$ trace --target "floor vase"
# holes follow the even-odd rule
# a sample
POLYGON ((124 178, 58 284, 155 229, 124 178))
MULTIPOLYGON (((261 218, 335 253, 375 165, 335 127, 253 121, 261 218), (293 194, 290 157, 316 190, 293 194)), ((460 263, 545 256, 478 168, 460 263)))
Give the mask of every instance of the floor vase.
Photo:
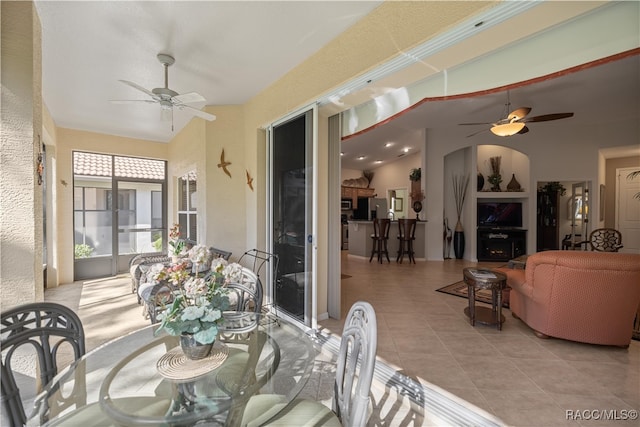
POLYGON ((465 246, 465 240, 464 231, 462 225, 458 219, 453 235, 453 244, 454 252, 456 259, 462 259, 463 257, 465 246))

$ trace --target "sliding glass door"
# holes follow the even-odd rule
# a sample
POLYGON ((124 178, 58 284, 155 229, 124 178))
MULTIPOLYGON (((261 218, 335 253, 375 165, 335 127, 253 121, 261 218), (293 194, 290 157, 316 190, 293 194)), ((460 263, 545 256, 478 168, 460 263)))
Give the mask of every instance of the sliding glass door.
POLYGON ((279 266, 271 296, 273 305, 280 311, 311 327, 315 327, 316 318, 315 309, 315 292, 316 276, 315 272, 317 249, 316 245, 317 167, 316 154, 315 108, 282 120, 269 128, 269 234, 268 238, 271 249, 279 258, 279 266))

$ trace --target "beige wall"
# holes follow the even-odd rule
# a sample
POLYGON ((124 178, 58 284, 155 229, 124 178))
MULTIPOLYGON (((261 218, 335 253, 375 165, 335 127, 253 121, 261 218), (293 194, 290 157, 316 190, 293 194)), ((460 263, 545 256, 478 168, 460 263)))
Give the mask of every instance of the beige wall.
POLYGON ((2 115, 1 119, 2 133, 0 143, 0 248, 1 310, 18 304, 43 300, 43 259, 42 242, 43 228, 42 187, 37 183, 36 162, 42 139, 41 68, 41 27, 34 5, 30 2, 1 2, 1 43, 2 115))

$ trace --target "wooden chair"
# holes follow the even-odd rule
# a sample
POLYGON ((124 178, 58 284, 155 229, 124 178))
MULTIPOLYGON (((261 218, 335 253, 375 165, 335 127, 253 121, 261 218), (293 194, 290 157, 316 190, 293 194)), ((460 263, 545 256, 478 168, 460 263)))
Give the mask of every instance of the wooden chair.
POLYGON ((383 263, 383 253, 390 263, 387 246, 388 246, 388 238, 390 226, 390 219, 386 218, 380 218, 382 219, 374 218, 373 223, 374 232, 371 236, 373 244, 370 260, 370 263, 376 253, 379 263, 383 263))
POLYGON ((280 396, 265 394, 251 397, 245 409, 241 425, 249 427, 260 426, 280 426, 284 427, 309 425, 318 426, 328 426, 361 427, 367 425, 371 386, 374 371, 377 345, 377 325, 375 311, 368 302, 358 301, 352 306, 345 320, 337 362, 332 411, 320 402, 302 399, 296 399, 287 406, 280 396), (270 417, 272 407, 282 405, 282 409, 276 416, 270 417))
MULTIPOLYGON (((24 355, 23 347, 33 347, 36 358, 39 375, 40 387, 48 384, 58 373, 58 356, 64 353, 62 349, 70 347, 73 351, 73 359, 77 360, 85 354, 85 336, 82 324, 77 314, 67 307, 56 303, 46 302, 25 304, 5 311, 1 314, 1 325, 0 330, 2 355, 0 383, 5 416, 11 426, 23 426, 27 420, 23 404, 23 398, 16 380, 16 372, 12 369, 13 361, 17 366, 24 355)), ((62 401, 55 403, 60 407, 75 405, 84 398, 83 393, 77 392, 75 384, 73 390, 68 390, 62 401)))
POLYGON ((618 230, 611 228, 601 228, 591 231, 588 242, 592 251, 607 252, 618 252, 623 247, 621 234, 618 230))
POLYGON ((415 219, 398 219, 399 231, 398 237, 399 241, 399 248, 396 262, 402 263, 405 252, 408 255, 410 264, 411 262, 415 263, 413 243, 415 239, 415 232, 417 220, 415 219))

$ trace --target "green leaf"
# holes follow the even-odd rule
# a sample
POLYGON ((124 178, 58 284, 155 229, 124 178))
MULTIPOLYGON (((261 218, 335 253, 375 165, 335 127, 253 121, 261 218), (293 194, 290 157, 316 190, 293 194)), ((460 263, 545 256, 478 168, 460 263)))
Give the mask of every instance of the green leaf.
POLYGON ((217 326, 212 326, 202 330, 194 334, 194 338, 199 342, 204 344, 213 343, 215 340, 218 333, 218 329, 217 326))

